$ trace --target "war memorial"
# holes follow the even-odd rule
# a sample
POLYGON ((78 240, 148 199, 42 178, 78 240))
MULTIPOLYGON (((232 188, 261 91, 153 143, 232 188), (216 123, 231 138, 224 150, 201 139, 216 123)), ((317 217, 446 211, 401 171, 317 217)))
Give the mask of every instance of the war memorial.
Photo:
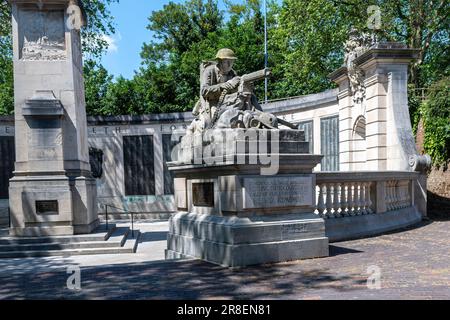
POLYGON ((0 220, 9 232, 0 238, 2 244, 0 258, 135 252, 139 241, 139 230, 120 230, 110 220, 135 218, 169 220, 165 259, 198 259, 226 267, 243 267, 272 263, 328 257, 330 244, 339 241, 373 236, 415 225, 427 216, 427 169, 430 165, 429 156, 418 154, 409 118, 407 86, 409 64, 417 58, 418 50, 397 42, 384 42, 353 31, 349 36, 344 64, 328 77, 338 85, 335 89, 311 95, 261 103, 253 93, 254 84, 270 76, 270 68, 238 76, 232 68, 235 59, 246 59, 225 48, 218 48, 217 56, 206 62, 199 61, 200 99, 191 112, 134 116, 86 117, 80 31, 69 27, 71 18, 67 8, 80 2, 69 0, 10 0, 13 10, 13 26, 15 105, 14 117, 0 117, 0 136, 3 166, 11 171, 11 178, 0 202, 0 220), (106 245, 108 237, 118 242, 118 246, 106 245), (59 244, 53 247, 39 246, 50 242, 59 244))

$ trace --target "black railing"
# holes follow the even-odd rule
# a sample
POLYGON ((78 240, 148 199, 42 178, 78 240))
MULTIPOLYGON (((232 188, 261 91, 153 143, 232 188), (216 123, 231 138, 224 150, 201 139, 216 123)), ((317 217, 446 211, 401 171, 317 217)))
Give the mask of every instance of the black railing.
MULTIPOLYGON (((106 229, 109 230, 109 226, 108 221, 109 221, 108 214, 108 207, 112 209, 114 209, 121 210, 120 214, 121 213, 129 214, 131 217, 131 229, 133 239, 134 237, 134 216, 136 213, 137 212, 132 212, 126 209, 117 207, 107 204, 105 204, 105 215, 106 229)), ((115 212, 113 213, 118 213, 116 212, 115 212)))
POLYGON ((8 228, 11 229, 11 211, 9 205, 8 206, 8 228))

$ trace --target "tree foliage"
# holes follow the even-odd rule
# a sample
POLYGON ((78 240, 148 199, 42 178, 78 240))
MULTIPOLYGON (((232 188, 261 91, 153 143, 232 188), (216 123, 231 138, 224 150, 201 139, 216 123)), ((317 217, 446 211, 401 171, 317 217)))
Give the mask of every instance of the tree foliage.
POLYGON ((433 161, 433 164, 437 166, 446 165, 450 159, 450 78, 448 77, 433 84, 430 88, 427 100, 420 108, 420 113, 422 117, 424 125, 424 146, 425 150, 431 157, 433 161))

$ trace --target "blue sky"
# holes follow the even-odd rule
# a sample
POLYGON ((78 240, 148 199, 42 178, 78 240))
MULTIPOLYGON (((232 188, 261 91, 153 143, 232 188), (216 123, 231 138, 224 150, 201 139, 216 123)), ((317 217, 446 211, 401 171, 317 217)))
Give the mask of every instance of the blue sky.
MULTIPOLYGON (((152 38, 152 33, 146 29, 148 23, 148 19, 152 11, 161 10, 165 4, 170 2, 166 0, 120 0, 120 2, 111 5, 110 9, 115 21, 116 33, 109 38, 110 46, 108 52, 103 56, 102 63, 109 72, 115 76, 123 75, 126 79, 134 76, 134 70, 138 70, 141 62, 140 55, 141 49, 144 42, 149 42, 152 38)), ((171 0, 175 2, 183 2, 183 0, 171 0)))
MULTIPOLYGON (((116 34, 111 36, 108 40, 110 43, 110 47, 108 51, 102 59, 102 63, 108 71, 116 77, 121 75, 127 78, 132 78, 134 74, 134 70, 138 70, 141 62, 140 54, 143 43, 148 42, 152 40, 152 33, 146 29, 148 22, 148 18, 153 11, 161 10, 165 4, 169 4, 170 0, 120 0, 120 3, 111 5, 110 9, 115 20, 116 30, 116 34)), ((173 2, 180 3, 184 2, 184 0, 172 0, 173 2)), ((222 1, 220 1, 222 8, 223 6, 222 1)))

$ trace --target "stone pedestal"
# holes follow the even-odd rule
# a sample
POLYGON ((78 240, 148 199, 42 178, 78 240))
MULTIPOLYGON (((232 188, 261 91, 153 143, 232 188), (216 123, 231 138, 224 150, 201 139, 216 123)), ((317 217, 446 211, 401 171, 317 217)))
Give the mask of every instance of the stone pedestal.
POLYGON ((224 131, 219 131, 201 139, 193 137, 181 143, 178 154, 181 160, 169 163, 169 169, 175 173, 175 201, 179 211, 171 217, 166 258, 192 257, 229 267, 235 267, 308 258, 328 256, 328 240, 325 235, 324 221, 314 213, 315 203, 315 175, 311 170, 321 161, 322 156, 308 154, 308 143, 304 142, 303 132, 292 130, 269 131, 257 130, 250 134, 242 130, 228 131, 230 139, 219 137, 227 135, 224 131), (195 164, 194 155, 199 153, 203 149, 203 160, 195 164), (244 136, 257 138, 255 140, 242 138, 244 136), (211 145, 215 151, 208 150, 211 145))
POLYGON ((96 185, 90 171, 87 138, 80 32, 72 22, 81 18, 72 16, 81 12, 73 9, 78 1, 60 0, 11 0, 12 8, 15 102, 16 158, 14 176, 10 181, 11 235, 21 236, 66 235, 90 232, 98 226, 96 207, 96 185))

